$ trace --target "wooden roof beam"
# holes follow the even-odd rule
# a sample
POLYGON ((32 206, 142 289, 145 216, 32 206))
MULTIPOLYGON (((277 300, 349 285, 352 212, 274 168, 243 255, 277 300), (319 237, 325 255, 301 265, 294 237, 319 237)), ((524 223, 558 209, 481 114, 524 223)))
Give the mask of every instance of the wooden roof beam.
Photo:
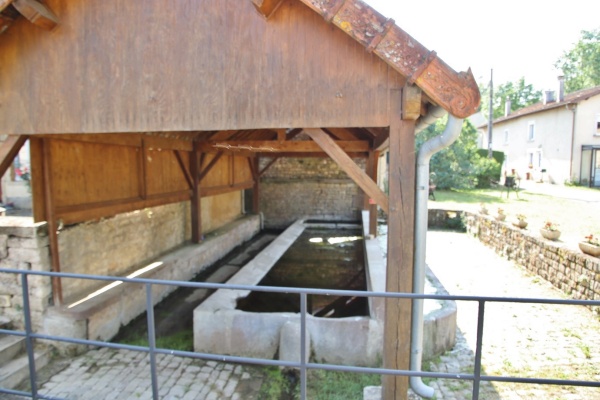
MULTIPOLYGON (((230 141, 217 142, 209 141, 203 142, 199 142, 199 149, 203 152, 208 152, 229 151, 234 152, 241 151, 263 153, 312 153, 316 152, 321 153, 323 152, 322 148, 316 143, 312 141, 276 141, 228 140, 230 141)), ((344 151, 351 153, 358 153, 367 152, 371 149, 368 141, 356 141, 340 141, 335 143, 344 151)))
POLYGON ((54 29, 59 22, 58 18, 46 5, 42 4, 35 0, 14 0, 12 3, 15 8, 27 19, 34 24, 44 29, 49 30, 54 29))
POLYGON ((359 140, 361 139, 350 130, 345 128, 324 128, 323 130, 339 139, 340 140, 346 140, 350 141, 355 140, 359 140))
POLYGON ((304 132, 308 135, 336 162, 340 168, 346 172, 355 183, 387 213, 389 209, 388 197, 377 185, 344 151, 336 142, 321 129, 305 129, 304 132))
POLYGON ((268 19, 272 16, 284 0, 252 0, 252 3, 258 12, 264 17, 268 19))
POLYGON ((476 82, 470 69, 466 72, 456 72, 450 67, 437 57, 436 53, 427 49, 399 27, 395 23, 392 19, 387 19, 366 3, 360 0, 300 0, 316 12, 323 16, 325 20, 337 26, 362 45, 369 51, 374 53, 397 71, 408 79, 409 83, 416 83, 429 97, 433 102, 441 106, 451 114, 459 118, 465 118, 475 113, 480 103, 480 93, 476 82))

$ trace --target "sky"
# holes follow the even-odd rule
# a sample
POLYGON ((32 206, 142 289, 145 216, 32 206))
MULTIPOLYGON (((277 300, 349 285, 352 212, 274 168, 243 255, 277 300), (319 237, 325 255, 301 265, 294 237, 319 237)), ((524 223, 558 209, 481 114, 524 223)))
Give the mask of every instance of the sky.
POLYGON ((600 29, 600 0, 571 0, 567 2, 547 0, 503 0, 499 1, 481 0, 432 0, 424 1, 392 0, 364 0, 387 18, 393 18, 399 26, 428 49, 433 51, 456 71, 465 71, 470 67, 478 83, 489 83, 492 68, 494 86, 524 78, 527 84, 532 84, 536 90, 554 90, 557 85, 557 77, 561 73, 554 68, 555 62, 579 40, 581 31, 600 29))

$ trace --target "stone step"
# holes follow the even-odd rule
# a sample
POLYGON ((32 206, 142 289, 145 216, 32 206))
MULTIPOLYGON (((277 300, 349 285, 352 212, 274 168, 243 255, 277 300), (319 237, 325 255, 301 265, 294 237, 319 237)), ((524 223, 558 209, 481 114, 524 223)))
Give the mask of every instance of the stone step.
MULTIPOLYGON (((14 389, 24 381, 29 378, 29 364, 27 354, 23 354, 18 357, 6 363, 0 364, 0 387, 4 389, 14 389)), ((46 366, 49 362, 51 357, 51 350, 46 348, 41 348, 34 351, 35 366, 37 371, 46 366)))
POLYGON ((25 339, 22 337, 10 335, 2 335, 0 338, 0 366, 5 364, 14 358, 25 350, 25 339))
POLYGON ((3 316, 0 316, 0 329, 10 329, 11 327, 11 320, 3 316))

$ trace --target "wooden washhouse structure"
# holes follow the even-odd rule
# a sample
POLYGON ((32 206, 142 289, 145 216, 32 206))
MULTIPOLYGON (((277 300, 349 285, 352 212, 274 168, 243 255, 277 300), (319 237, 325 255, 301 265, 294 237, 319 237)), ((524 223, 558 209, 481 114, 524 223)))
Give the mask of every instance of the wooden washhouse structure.
MULTIPOLYGON (((361 0, 211 0, 145 1, 0 0, 0 119, 0 134, 8 136, 0 148, 1 174, 9 168, 16 153, 27 139, 30 144, 34 220, 48 222, 53 271, 61 271, 57 233, 58 225, 90 221, 148 207, 186 201, 191 205, 191 241, 201 242, 203 233, 238 214, 239 191, 253 189, 253 212, 260 212, 260 177, 271 164, 284 157, 331 157, 365 193, 365 208, 382 209, 388 216, 387 291, 411 293, 414 244, 415 168, 415 124, 437 105, 460 119, 473 114, 479 105, 479 90, 470 72, 457 72, 386 17, 361 0), (378 155, 389 149, 389 195, 376 185, 378 155), (367 160, 365 171, 356 164, 356 158, 367 160), (272 161, 261 168, 258 160, 267 157, 272 161)), ((389 301, 386 310, 384 368, 409 369, 411 302, 389 301)), ((384 377, 384 399, 405 398, 408 386, 407 377, 384 377)), ((53 284, 53 301, 61 302, 60 280, 53 284)), ((289 198, 288 202, 301 202, 302 198, 289 198)))

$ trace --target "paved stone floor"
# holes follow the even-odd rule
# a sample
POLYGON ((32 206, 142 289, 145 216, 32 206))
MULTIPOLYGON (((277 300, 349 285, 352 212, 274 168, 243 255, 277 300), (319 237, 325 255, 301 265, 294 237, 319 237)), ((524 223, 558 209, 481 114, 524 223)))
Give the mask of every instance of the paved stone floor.
MULTIPOLYGON (((484 374, 600 381, 600 320, 584 307, 490 303, 486 307, 483 359, 484 374)), ((451 294, 551 298, 565 298, 562 294, 540 279, 527 273, 465 234, 429 231, 427 261, 438 278, 451 294)), ((96 399, 152 399, 148 357, 145 353, 102 349, 91 351, 75 359, 58 361, 41 375, 40 394, 71 400, 96 399)), ((247 366, 158 355, 159 391, 160 399, 258 399, 258 392, 265 376, 259 369, 247 366)), ((477 308, 475 304, 460 302, 458 306, 458 326, 457 345, 430 365, 431 371, 473 373, 477 308)), ((480 400, 546 399, 600 399, 600 389, 501 383, 482 383, 480 400)), ((436 390, 436 399, 460 400, 471 399, 472 385, 469 381, 447 380, 433 380, 428 383, 436 390)), ((16 399, 17 397, 0 395, 0 399, 16 399)))

